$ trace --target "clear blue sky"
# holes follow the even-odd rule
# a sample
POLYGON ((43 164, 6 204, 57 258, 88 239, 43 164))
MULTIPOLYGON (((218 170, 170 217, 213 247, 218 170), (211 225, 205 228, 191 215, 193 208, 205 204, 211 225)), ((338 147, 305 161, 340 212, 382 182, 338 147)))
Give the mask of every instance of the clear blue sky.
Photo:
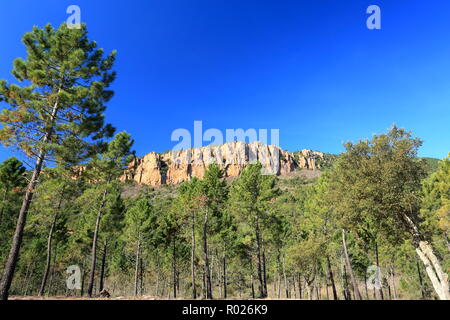
MULTIPOLYGON (((202 120, 204 128, 255 128, 280 129, 280 146, 291 151, 306 148, 335 153, 342 152, 342 141, 356 141, 384 131, 394 123, 411 131, 425 141, 419 155, 443 158, 450 150, 450 1, 400 0, 304 0, 287 1, 235 0, 188 0, 107 1, 18 0, 1 2, 0 7, 1 48, 0 53, 0 79, 13 80, 10 74, 12 59, 26 56, 20 37, 35 25, 42 26, 49 22, 56 26, 67 19, 66 9, 71 3, 81 6, 81 20, 87 23, 91 38, 107 50, 118 49, 116 68, 119 76, 113 86, 116 94, 108 106, 107 119, 120 130, 128 130, 136 140, 135 149, 140 156, 151 151, 160 152, 172 148, 176 143, 170 141, 171 132, 177 128, 193 129, 193 120, 202 120), (366 29, 366 8, 372 4, 380 5, 382 12, 382 30, 366 29)), ((11 154, 4 149, 0 149, 0 161, 11 154)))

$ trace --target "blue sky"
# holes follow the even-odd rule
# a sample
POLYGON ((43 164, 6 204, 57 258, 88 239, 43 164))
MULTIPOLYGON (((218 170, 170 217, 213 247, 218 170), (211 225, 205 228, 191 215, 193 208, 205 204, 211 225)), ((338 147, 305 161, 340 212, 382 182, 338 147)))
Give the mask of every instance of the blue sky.
MULTIPOLYGON (((342 142, 370 138, 372 134, 384 132, 394 123, 409 130, 425 141, 419 155, 444 158, 450 149, 450 1, 398 0, 343 1, 329 0, 286 1, 228 0, 69 1, 55 0, 27 1, 3 1, 0 5, 0 25, 2 44, 0 52, 0 79, 14 80, 10 74, 12 59, 26 54, 20 37, 35 25, 42 26, 49 22, 56 26, 67 19, 66 8, 72 3, 81 7, 81 21, 87 23, 91 38, 108 51, 118 49, 117 66, 118 78, 113 85, 116 95, 108 105, 107 120, 120 130, 126 130, 134 136, 136 153, 142 155, 151 151, 161 152, 171 148, 177 143, 170 140, 172 131, 178 128, 193 130, 193 120, 202 120, 204 129, 217 128, 224 131, 228 128, 280 129, 280 146, 291 151, 306 148, 335 153, 343 151, 342 142), (366 26, 366 9, 371 3, 381 7, 382 30, 368 30, 366 26)), ((11 155, 10 151, 0 148, 0 161, 11 155)))

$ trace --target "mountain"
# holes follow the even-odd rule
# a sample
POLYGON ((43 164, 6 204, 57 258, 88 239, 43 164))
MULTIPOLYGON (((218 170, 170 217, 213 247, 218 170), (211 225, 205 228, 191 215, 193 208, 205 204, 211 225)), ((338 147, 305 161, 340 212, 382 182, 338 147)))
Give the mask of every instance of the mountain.
POLYGON ((240 141, 235 141, 220 145, 216 145, 162 153, 152 152, 140 158, 136 157, 130 164, 126 173, 121 177, 121 181, 133 181, 138 184, 156 186, 167 184, 177 184, 189 180, 194 177, 202 178, 208 165, 216 163, 223 169, 226 177, 236 177, 250 163, 260 162, 263 166, 266 174, 286 175, 300 168, 309 169, 319 169, 326 159, 323 153, 306 149, 292 153, 285 151, 275 145, 266 145, 260 142, 245 143, 240 141))

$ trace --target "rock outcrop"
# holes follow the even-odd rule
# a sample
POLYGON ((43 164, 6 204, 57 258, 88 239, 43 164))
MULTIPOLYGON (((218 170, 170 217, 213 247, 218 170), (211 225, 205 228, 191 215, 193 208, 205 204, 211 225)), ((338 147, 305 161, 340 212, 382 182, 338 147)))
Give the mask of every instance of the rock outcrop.
POLYGON ((226 177, 237 177, 244 168, 250 163, 261 162, 265 174, 285 175, 299 168, 317 169, 316 159, 323 158, 322 152, 312 151, 307 149, 294 153, 287 152, 274 145, 265 145, 259 142, 246 143, 238 141, 223 144, 169 152, 161 154, 153 152, 148 154, 141 158, 136 158, 129 166, 129 170, 122 176, 121 181, 133 180, 139 184, 157 186, 164 184, 177 184, 189 180, 193 177, 202 178, 207 167, 213 163, 218 164, 224 171, 226 177))

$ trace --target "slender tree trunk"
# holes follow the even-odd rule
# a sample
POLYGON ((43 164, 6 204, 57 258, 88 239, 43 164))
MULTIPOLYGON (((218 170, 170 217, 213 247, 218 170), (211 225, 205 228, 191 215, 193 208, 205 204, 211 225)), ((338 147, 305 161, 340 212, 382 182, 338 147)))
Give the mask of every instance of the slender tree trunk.
POLYGON ((262 246, 262 252, 263 270, 263 280, 264 292, 264 296, 267 297, 268 293, 267 286, 267 282, 266 265, 266 261, 265 248, 263 244, 262 246))
POLYGON ((395 283, 395 273, 394 268, 395 267, 391 266, 391 277, 392 281, 393 295, 394 299, 397 299, 397 293, 395 283))
POLYGON ((100 280, 99 289, 100 293, 104 288, 105 271, 106 267, 107 248, 107 242, 106 239, 104 245, 103 249, 103 253, 101 267, 100 280))
POLYGON ((193 210, 192 215, 191 236, 191 272, 192 292, 192 298, 195 299, 197 298, 196 286, 195 271, 195 213, 193 210))
POLYGON ((253 273, 251 275, 251 288, 252 298, 255 299, 255 290, 254 286, 253 273))
POLYGON ((297 295, 296 280, 296 276, 294 272, 294 275, 292 277, 292 282, 294 295, 294 299, 297 299, 297 295))
POLYGON ((106 203, 107 189, 105 189, 103 193, 103 198, 99 209, 97 215, 94 234, 93 239, 92 245, 91 262, 90 276, 89 279, 88 288, 87 292, 89 297, 92 297, 94 282, 95 276, 96 258, 98 234, 99 234, 100 222, 102 214, 103 209, 106 203))
POLYGON ((339 300, 337 293, 337 292, 334 279, 333 272, 331 267, 331 263, 328 254, 327 256, 327 262, 328 266, 329 276, 331 282, 333 294, 333 299, 335 300, 339 300))
POLYGON ((259 287, 260 298, 264 298, 266 297, 264 289, 263 273, 262 268, 262 264, 261 243, 261 239, 259 221, 259 217, 257 214, 256 218, 255 231, 256 235, 257 255, 257 268, 259 287))
POLYGON ((302 299, 303 297, 302 287, 301 278, 301 274, 299 273, 297 277, 298 277, 298 281, 299 295, 299 299, 302 299))
POLYGON ((206 289, 205 287, 206 293, 206 299, 212 299, 212 289, 211 278, 209 261, 208 250, 207 238, 208 224, 208 210, 205 211, 205 212, 203 228, 203 243, 204 263, 205 261, 204 267, 205 281, 206 289))
POLYGON ((22 288, 23 291, 22 295, 26 296, 26 293, 28 281, 29 276, 31 267, 33 265, 33 261, 32 259, 30 263, 28 263, 26 270, 24 282, 23 281, 22 288))
POLYGON ((143 259, 141 256, 140 261, 140 281, 139 290, 141 297, 144 293, 144 270, 143 263, 143 259))
POLYGON ((60 199, 57 209, 52 222, 48 236, 47 245, 47 253, 46 264, 41 284, 38 294, 38 296, 42 296, 44 293, 46 284, 50 269, 51 264, 51 260, 52 240, 54 231, 62 199, 60 199))
POLYGON ((223 298, 226 299, 227 297, 227 276, 226 259, 226 254, 224 249, 223 258, 223 298))
MULTIPOLYGON (((33 197, 35 186, 36 188, 41 171, 45 155, 45 151, 42 149, 39 154, 36 163, 32 176, 27 188, 18 217, 16 227, 7 261, 3 273, 0 283, 0 300, 7 300, 14 273, 18 258, 23 236, 24 229, 28 212, 33 197)), ((49 138, 51 134, 48 134, 45 143, 49 138)))
POLYGON ((138 240, 136 250, 136 255, 135 270, 134 289, 134 295, 137 296, 138 294, 138 286, 139 270, 140 254, 140 249, 141 243, 140 245, 140 240, 138 240))
POLYGON ((285 259, 284 254, 282 258, 282 263, 283 273, 284 283, 286 298, 289 298, 289 294, 288 289, 287 279, 285 267, 285 259))
POLYGON ((366 299, 369 300, 369 296, 367 282, 367 275, 365 271, 364 274, 364 281, 365 289, 366 299))
POLYGON ((176 273, 177 275, 176 266, 176 239, 174 235, 172 240, 173 244, 173 255, 172 259, 173 277, 173 297, 176 298, 177 296, 177 282, 176 273))
POLYGON ((343 273, 344 279, 344 291, 345 299, 348 300, 352 300, 352 298, 350 292, 348 281, 347 273, 345 264, 343 273))
POLYGON ((345 260, 350 277, 352 282, 353 290, 355 297, 356 300, 361 300, 361 297, 356 280, 354 275, 353 270, 351 266, 347 248, 345 237, 345 232, 343 228, 342 231, 342 238, 344 250, 345 260))
POLYGON ((55 274, 55 268, 57 260, 58 246, 58 242, 56 242, 54 246, 53 253, 53 263, 51 268, 51 272, 49 282, 47 294, 47 296, 50 296, 51 294, 52 287, 54 282, 55 274))

